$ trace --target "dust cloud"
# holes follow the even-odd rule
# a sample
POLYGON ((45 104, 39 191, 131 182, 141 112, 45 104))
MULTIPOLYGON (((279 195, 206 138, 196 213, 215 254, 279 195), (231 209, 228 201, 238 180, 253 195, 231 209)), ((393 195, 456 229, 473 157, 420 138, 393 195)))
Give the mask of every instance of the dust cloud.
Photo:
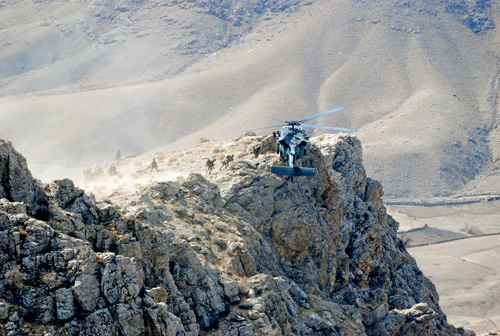
POLYGON ((139 189, 156 182, 165 181, 172 181, 188 175, 188 172, 166 166, 168 163, 163 154, 153 156, 139 156, 131 158, 125 158, 118 163, 114 162, 109 162, 103 165, 99 165, 85 169, 79 178, 75 180, 75 184, 86 191, 93 194, 99 199, 107 198, 117 194, 127 194, 134 193, 139 189), (153 159, 157 160, 158 168, 154 169, 152 166, 153 159))

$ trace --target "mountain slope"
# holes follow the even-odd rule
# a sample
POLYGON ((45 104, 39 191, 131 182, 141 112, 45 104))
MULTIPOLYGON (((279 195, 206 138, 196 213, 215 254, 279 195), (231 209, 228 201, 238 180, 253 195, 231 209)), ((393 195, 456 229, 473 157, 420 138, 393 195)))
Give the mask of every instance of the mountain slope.
POLYGON ((180 152, 175 156, 157 155, 160 172, 144 168, 151 157, 126 158, 118 164, 117 175, 89 175, 89 181, 113 184, 116 189, 105 198, 95 198, 66 179, 42 185, 31 177, 24 158, 7 142, 0 141, 0 247, 0 332, 19 330, 20 335, 50 332, 54 335, 325 335, 468 335, 472 333, 449 326, 440 307, 434 285, 424 277, 396 234, 398 225, 386 212, 381 200, 382 186, 366 176, 361 160, 361 143, 353 136, 324 136, 313 139, 304 162, 321 168, 313 178, 284 179, 269 172, 269 166, 277 161, 272 137, 253 136, 222 143, 204 142, 195 148, 180 152), (140 187, 124 188, 120 180, 131 181, 119 175, 132 170, 137 181, 170 171, 175 166, 191 173, 174 181, 151 182, 140 187), (200 152, 209 157, 233 154, 235 159, 228 168, 202 174, 204 159, 199 159, 200 152), (256 157, 248 149, 258 145, 261 153, 256 157), (18 194, 10 193, 15 182, 18 194), (45 211, 35 211, 35 203, 45 211))
MULTIPOLYGON (((214 15, 213 9, 203 9, 207 2, 181 2, 157 7, 152 2, 134 3, 80 5, 81 13, 63 18, 62 14, 78 5, 74 2, 32 4, 32 12, 39 12, 40 27, 32 30, 44 38, 27 35, 25 45, 13 41, 30 27, 15 16, 5 22, 1 35, 8 48, 2 55, 4 97, 0 99, 1 134, 12 140, 37 168, 44 165, 83 168, 109 159, 118 148, 127 153, 192 145, 201 137, 220 140, 235 136, 245 129, 272 125, 263 118, 251 118, 228 110, 232 106, 286 120, 298 119, 339 106, 348 107, 338 114, 318 119, 318 123, 358 129, 365 151, 365 162, 371 175, 385 184, 388 195, 397 197, 442 195, 473 186, 473 179, 480 173, 496 174, 499 133, 497 127, 497 33, 494 27, 496 3, 476 2, 475 6, 449 2, 439 3, 425 1, 399 2, 388 1, 366 2, 338 0, 301 3, 292 8, 270 7, 260 14, 238 3, 220 5, 226 14, 214 15), (37 38, 47 46, 54 46, 38 64, 31 62, 37 38), (51 62, 52 50, 57 50, 60 60, 51 62), (87 43, 76 47, 67 42, 75 40, 87 43), (43 143, 42 147, 32 150, 32 143, 43 143), (17 64, 21 72, 8 73, 17 64)), ((4 17, 19 11, 19 6, 6 4, 2 10, 4 17)), ((254 6, 264 2, 250 2, 254 6)))

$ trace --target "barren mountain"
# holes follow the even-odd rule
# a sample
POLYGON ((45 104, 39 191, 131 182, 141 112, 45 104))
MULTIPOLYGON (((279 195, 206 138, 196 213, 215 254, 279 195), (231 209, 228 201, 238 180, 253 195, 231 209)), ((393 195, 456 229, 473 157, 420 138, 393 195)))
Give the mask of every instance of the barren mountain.
POLYGON ((499 43, 496 24, 499 3, 492 1, 356 1, 352 0, 280 1, 42 1, 30 2, 0 1, 0 135, 10 139, 28 157, 31 167, 45 180, 81 173, 84 168, 109 160, 118 148, 127 153, 140 153, 158 148, 178 148, 192 145, 202 137, 219 140, 234 137, 244 129, 271 126, 265 118, 251 118, 228 109, 233 106, 285 120, 298 119, 339 106, 347 106, 344 111, 316 120, 321 124, 358 129, 365 151, 365 162, 371 175, 384 183, 389 196, 429 196, 453 193, 466 187, 474 191, 476 176, 496 182, 499 139, 497 124, 498 57, 499 43))
POLYGON ((367 177, 361 161, 361 143, 353 136, 323 136, 312 139, 306 162, 318 168, 316 176, 285 179, 269 172, 269 166, 277 163, 274 140, 268 136, 249 136, 222 143, 206 141, 193 148, 171 155, 164 153, 148 156, 129 157, 117 162, 116 172, 92 171, 86 182, 107 187, 98 190, 103 196, 98 197, 79 188, 69 178, 44 184, 33 178, 22 155, 8 142, 0 141, 0 333, 11 336, 49 334, 56 336, 209 335, 454 335, 471 336, 473 332, 451 326, 442 312, 434 285, 424 276, 396 234, 398 223, 388 216, 382 202, 382 185, 367 177), (206 171, 205 158, 219 158, 233 155, 234 159, 226 168, 216 164, 215 171, 206 171), (158 160, 159 171, 152 170, 151 158, 158 160), (258 156, 248 149, 260 146, 258 156), (169 172, 174 180, 165 179, 169 172))

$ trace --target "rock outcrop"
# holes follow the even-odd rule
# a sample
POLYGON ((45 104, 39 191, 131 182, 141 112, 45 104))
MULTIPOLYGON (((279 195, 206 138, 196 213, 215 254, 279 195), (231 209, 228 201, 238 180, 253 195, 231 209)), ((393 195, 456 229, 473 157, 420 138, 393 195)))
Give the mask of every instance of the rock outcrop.
POLYGON ((30 172, 27 168, 27 162, 23 156, 14 150, 11 143, 0 139, 0 197, 10 201, 18 202, 22 202, 26 207, 29 215, 42 220, 47 220, 49 215, 48 210, 48 203, 45 195, 39 183, 34 180, 30 172))
POLYGON ((151 184, 132 192, 115 193, 112 197, 100 200, 78 188, 71 180, 59 180, 43 186, 28 171, 25 160, 6 142, 0 142, 0 334, 11 335, 296 335, 471 335, 450 325, 439 307, 437 289, 424 276, 396 234, 398 224, 386 213, 382 200, 382 185, 366 176, 362 163, 360 141, 348 136, 314 138, 303 163, 318 168, 315 177, 284 179, 269 172, 269 166, 277 163, 272 137, 242 137, 219 148, 232 149, 231 145, 260 146, 260 155, 242 152, 236 154, 230 169, 206 176, 195 172, 185 178, 151 184))
POLYGON ((445 11, 452 14, 456 17, 457 21, 466 26, 476 34, 480 35, 484 35, 488 30, 492 30, 496 27, 493 16, 490 15, 492 4, 492 0, 463 1, 465 0, 454 1, 446 0, 442 2, 445 6, 445 11))

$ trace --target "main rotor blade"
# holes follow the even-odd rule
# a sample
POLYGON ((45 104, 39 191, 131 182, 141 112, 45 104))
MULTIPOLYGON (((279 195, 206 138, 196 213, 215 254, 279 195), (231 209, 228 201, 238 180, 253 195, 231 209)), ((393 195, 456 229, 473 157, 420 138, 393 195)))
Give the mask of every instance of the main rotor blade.
POLYGON ((270 126, 259 128, 255 128, 253 129, 241 130, 245 132, 248 131, 252 131, 266 129, 272 128, 276 128, 286 126, 288 125, 277 125, 275 126, 270 126))
POLYGON ((357 132, 357 130, 355 129, 351 129, 335 127, 327 126, 322 126, 306 124, 301 124, 302 127, 313 128, 324 129, 342 131, 353 132, 357 132))
POLYGON ((309 117, 299 120, 300 123, 312 120, 325 115, 335 112, 339 111, 345 108, 346 107, 340 107, 324 112, 323 112, 319 114, 309 117))
POLYGON ((241 112, 249 114, 266 118, 276 120, 281 122, 285 122, 286 124, 286 121, 279 119, 263 115, 251 112, 250 112, 236 108, 230 107, 230 109, 241 112))

